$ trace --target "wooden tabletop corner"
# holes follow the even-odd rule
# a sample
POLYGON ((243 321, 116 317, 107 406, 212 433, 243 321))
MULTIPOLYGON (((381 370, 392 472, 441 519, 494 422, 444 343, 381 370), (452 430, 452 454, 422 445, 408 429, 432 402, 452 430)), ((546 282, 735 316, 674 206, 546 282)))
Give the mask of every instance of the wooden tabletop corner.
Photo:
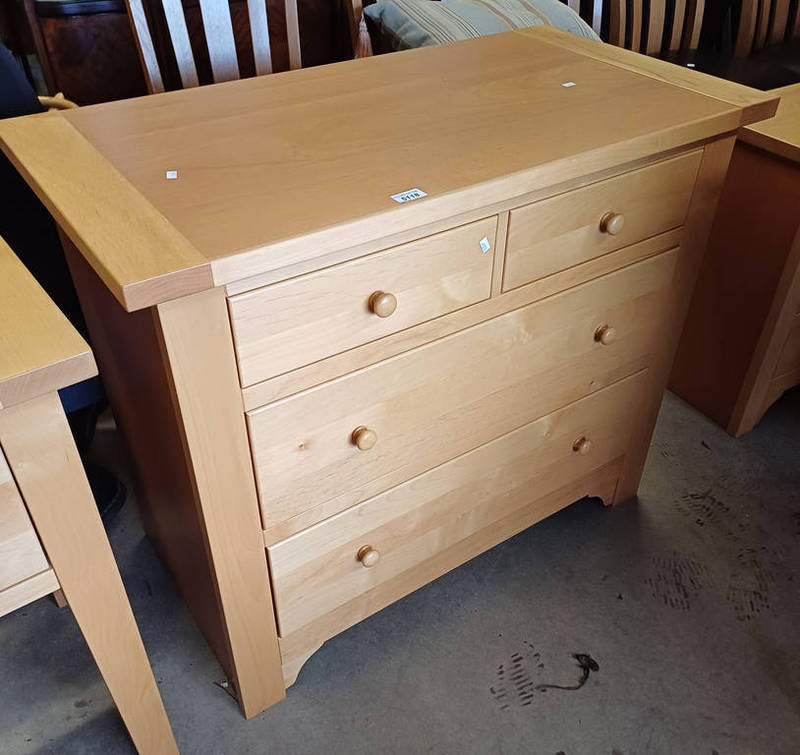
POLYGON ((773 118, 746 127, 740 130, 739 138, 743 141, 785 158, 794 162, 800 163, 800 83, 771 90, 769 94, 780 97, 780 102, 776 113, 773 118))
POLYGON ((97 374, 97 368, 89 346, 40 286, 4 241, 0 238, 0 409, 74 384, 97 374))
POLYGON ((742 109, 742 126, 771 118, 777 110, 779 98, 774 92, 765 92, 666 61, 612 45, 569 33, 554 27, 541 25, 521 30, 517 32, 624 68, 658 80, 708 96, 742 109))

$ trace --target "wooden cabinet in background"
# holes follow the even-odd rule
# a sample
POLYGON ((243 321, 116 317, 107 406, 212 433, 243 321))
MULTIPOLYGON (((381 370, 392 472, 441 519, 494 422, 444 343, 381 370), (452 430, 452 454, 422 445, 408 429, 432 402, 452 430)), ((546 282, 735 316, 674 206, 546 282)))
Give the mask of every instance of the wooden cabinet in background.
POLYGON ((782 99, 776 117, 740 130, 705 257, 670 380, 670 389, 738 437, 750 431, 773 402, 787 389, 800 383, 800 84, 771 91, 782 99))
POLYGON ((147 94, 146 87, 127 14, 124 0, 22 0, 27 22, 42 69, 48 94, 60 92, 79 105, 85 105, 147 94))

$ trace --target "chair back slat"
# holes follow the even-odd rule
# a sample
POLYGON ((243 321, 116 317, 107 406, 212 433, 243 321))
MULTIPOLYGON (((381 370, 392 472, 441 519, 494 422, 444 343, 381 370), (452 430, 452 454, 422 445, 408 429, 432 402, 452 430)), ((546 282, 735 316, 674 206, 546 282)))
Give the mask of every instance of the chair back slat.
POLYGON ((634 0, 630 3, 631 29, 631 36, 629 49, 638 52, 642 51, 641 43, 642 31, 643 7, 642 0, 634 0))
POLYGON ((790 19, 789 26, 789 35, 790 39, 800 39, 800 2, 796 2, 793 8, 794 19, 790 19))
POLYGON ((627 9, 627 5, 626 0, 610 0, 608 43, 621 47, 625 47, 626 41, 627 9))
POLYGON ((762 49, 766 42, 770 16, 771 4, 771 0, 760 0, 757 23, 753 44, 752 51, 756 51, 762 49))
POLYGON ((649 0, 649 8, 646 40, 643 52, 649 55, 658 55, 661 51, 666 15, 666 0, 649 0))
POLYGON ((162 4, 167 23, 169 33, 183 87, 194 87, 199 85, 195 63, 182 6, 181 0, 162 0, 162 4))
POLYGON ((684 49, 695 50, 698 48, 705 6, 705 0, 688 0, 684 28, 682 46, 684 49))
POLYGON ((592 17, 592 28, 599 37, 602 29, 603 9, 603 0, 593 0, 592 17))
POLYGON ((734 55, 737 57, 747 57, 752 51, 759 14, 759 0, 741 0, 739 24, 734 49, 734 55))
POLYGON ((238 79, 240 75, 235 43, 228 0, 200 0, 201 13, 214 83, 238 79))
POLYGON ((361 0, 357 0, 357 2, 345 2, 345 8, 350 36, 351 45, 355 51, 357 43, 358 38, 360 21, 363 13, 363 9, 361 5, 361 0))
POLYGON ((285 0, 286 22, 290 69, 294 70, 302 67, 297 0, 285 0))
POLYGON ((771 26, 768 36, 768 40, 770 44, 778 44, 784 41, 790 8, 790 0, 773 0, 773 9, 771 26))
POLYGON ((164 87, 162 77, 155 50, 149 30, 145 13, 141 0, 126 0, 129 15, 133 27, 135 31, 134 35, 147 86, 150 93, 164 92, 164 87))
POLYGON ((668 48, 670 52, 675 52, 681 49, 686 11, 686 0, 675 0, 674 5, 672 25, 668 48))
POLYGON ((265 0, 247 0, 248 12, 256 75, 263 75, 273 73, 267 11, 267 5, 265 0))
POLYGON ((581 0, 566 0, 568 7, 576 13, 580 15, 580 10, 581 0))

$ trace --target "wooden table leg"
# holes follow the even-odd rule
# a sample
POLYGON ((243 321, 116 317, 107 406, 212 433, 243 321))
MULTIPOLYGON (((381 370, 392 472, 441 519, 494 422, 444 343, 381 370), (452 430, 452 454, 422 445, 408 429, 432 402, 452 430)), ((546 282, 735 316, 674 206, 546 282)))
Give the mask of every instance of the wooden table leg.
POLYGON ((86 641, 138 751, 142 753, 178 753, 177 747, 105 532, 58 396, 52 393, 0 411, 0 442, 49 560, 86 641))

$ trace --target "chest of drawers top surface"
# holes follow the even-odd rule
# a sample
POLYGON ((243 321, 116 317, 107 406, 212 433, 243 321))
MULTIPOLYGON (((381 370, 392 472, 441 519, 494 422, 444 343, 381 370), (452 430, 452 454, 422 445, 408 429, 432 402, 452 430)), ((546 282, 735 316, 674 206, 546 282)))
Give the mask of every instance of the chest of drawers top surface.
POLYGON ((618 165, 715 136, 774 113, 777 98, 558 32, 541 27, 454 44, 78 109, 67 114, 37 116, 0 123, 0 143, 44 199, 61 226, 127 310, 133 310, 357 246, 618 165), (400 205, 391 196, 417 187, 428 196, 400 205))

